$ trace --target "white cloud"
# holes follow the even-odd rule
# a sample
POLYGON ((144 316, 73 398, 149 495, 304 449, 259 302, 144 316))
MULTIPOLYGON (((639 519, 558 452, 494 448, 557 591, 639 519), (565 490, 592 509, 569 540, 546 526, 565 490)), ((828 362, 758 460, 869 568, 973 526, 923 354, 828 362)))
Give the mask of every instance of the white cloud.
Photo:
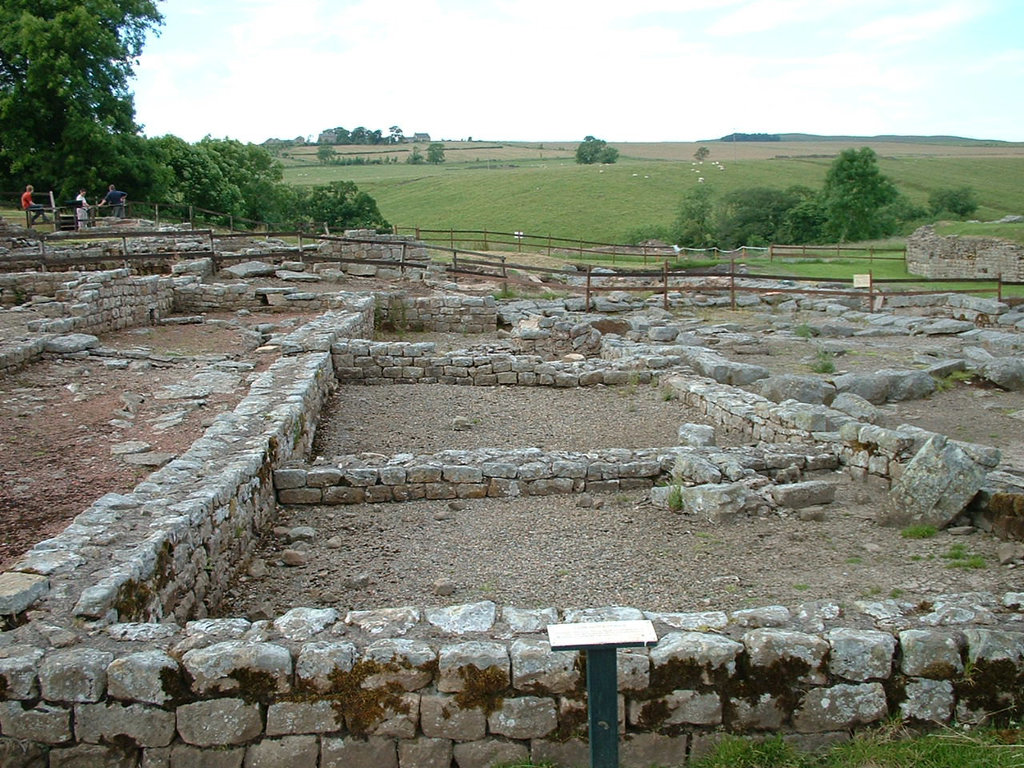
POLYGON ((741 131, 863 132, 889 133, 898 118, 921 124, 909 132, 927 133, 956 94, 938 98, 939 88, 970 88, 975 105, 990 97, 960 77, 1001 57, 1007 65, 985 69, 1005 127, 993 134, 989 114, 986 134, 1002 139, 1021 135, 1020 105, 1004 96, 1019 89, 1021 48, 981 42, 984 58, 972 50, 908 50, 890 41, 910 29, 928 38, 966 23, 1006 29, 1006 15, 977 16, 997 0, 979 0, 971 6, 947 0, 937 9, 929 0, 906 0, 895 15, 889 0, 640 0, 596 9, 590 0, 392 0, 385 10, 368 0, 234 0, 215 3, 178 0, 166 7, 167 24, 161 37, 149 44, 139 64, 136 94, 138 116, 150 135, 171 132, 193 141, 208 133, 251 141, 313 133, 337 125, 385 130, 392 125, 449 138, 572 140, 590 133, 612 141, 694 139, 741 131))
POLYGON ((904 45, 928 39, 948 30, 954 29, 979 15, 981 8, 975 3, 966 3, 958 2, 941 7, 922 11, 915 13, 895 14, 875 19, 852 30, 850 34, 851 39, 871 42, 873 45, 882 47, 904 45))

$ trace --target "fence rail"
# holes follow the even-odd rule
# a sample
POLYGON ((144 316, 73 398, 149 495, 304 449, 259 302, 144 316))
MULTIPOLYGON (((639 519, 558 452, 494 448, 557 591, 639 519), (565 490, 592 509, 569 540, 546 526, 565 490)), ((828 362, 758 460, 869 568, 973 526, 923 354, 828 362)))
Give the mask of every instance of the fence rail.
MULTIPOLYGON (((537 278, 554 291, 584 294, 588 308, 593 295, 611 291, 661 293, 664 306, 669 307, 669 293, 727 289, 734 308, 737 294, 747 292, 862 296, 871 308, 879 295, 914 295, 932 293, 994 294, 1001 301, 1006 287, 1018 287, 1024 283, 1004 281, 1000 275, 989 279, 930 280, 915 278, 874 279, 870 269, 856 278, 808 277, 789 274, 745 273, 736 269, 739 262, 772 263, 774 253, 798 252, 817 259, 822 251, 845 258, 880 259, 883 252, 898 252, 903 249, 876 249, 845 246, 774 246, 770 249, 741 249, 717 254, 727 257, 716 271, 699 266, 688 268, 678 266, 685 260, 658 258, 659 269, 625 268, 608 273, 591 263, 563 269, 516 262, 513 256, 425 242, 401 241, 401 258, 397 265, 403 274, 411 264, 406 255, 407 248, 414 247, 428 250, 428 261, 442 266, 452 278, 483 278, 499 282, 506 292, 510 284, 538 288, 537 278), (904 290, 890 290, 901 285, 909 286, 904 290)), ((226 263, 254 258, 251 254, 217 250, 214 242, 239 238, 294 238, 298 244, 297 250, 268 251, 259 258, 307 260, 307 245, 325 241, 378 244, 379 240, 316 234, 300 231, 215 233, 213 229, 193 230, 190 234, 209 239, 209 248, 201 251, 130 252, 127 239, 167 239, 169 232, 96 228, 80 232, 56 233, 40 236, 40 255, 0 258, 0 271, 29 267, 44 270, 122 261, 125 265, 158 261, 172 262, 183 258, 210 257, 218 269, 226 263), (118 254, 58 256, 47 252, 47 245, 67 240, 120 241, 118 254)), ((396 261, 354 258, 333 254, 325 259, 337 263, 356 263, 395 267, 396 261)), ((553 245, 570 241, 553 237, 544 239, 553 245)))

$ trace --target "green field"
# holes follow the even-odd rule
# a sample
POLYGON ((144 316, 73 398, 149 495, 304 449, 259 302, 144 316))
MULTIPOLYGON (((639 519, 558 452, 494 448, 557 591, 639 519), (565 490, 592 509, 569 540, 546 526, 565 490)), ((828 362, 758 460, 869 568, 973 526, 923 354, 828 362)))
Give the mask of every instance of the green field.
POLYGON ((286 182, 305 186, 349 179, 374 197, 386 219, 406 233, 413 228, 515 231, 602 242, 622 242, 628 232, 644 225, 669 225, 682 198, 703 177, 717 194, 752 186, 785 187, 796 184, 820 188, 834 156, 849 146, 873 146, 881 168, 913 202, 924 204, 935 189, 968 186, 976 191, 981 205, 976 216, 984 221, 1024 211, 1024 144, 818 140, 756 143, 719 143, 611 144, 621 151, 619 163, 608 166, 584 166, 574 163, 575 142, 446 142, 446 161, 439 165, 412 165, 405 162, 412 145, 393 147, 335 147, 338 153, 368 158, 395 157, 396 163, 377 165, 319 165, 315 146, 292 149, 283 158, 286 182), (698 146, 707 146, 711 153, 703 165, 693 165, 693 154, 698 146))

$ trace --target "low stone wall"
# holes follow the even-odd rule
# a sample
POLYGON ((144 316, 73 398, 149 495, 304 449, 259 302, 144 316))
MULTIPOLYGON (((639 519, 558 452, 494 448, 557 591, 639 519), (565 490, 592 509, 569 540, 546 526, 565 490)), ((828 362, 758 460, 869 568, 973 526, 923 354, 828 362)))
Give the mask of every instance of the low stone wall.
POLYGON ((27 334, 14 338, 0 340, 0 374, 9 373, 39 358, 46 350, 48 338, 53 335, 73 333, 101 333, 132 327, 152 324, 171 313, 174 300, 172 279, 157 276, 143 277, 133 276, 128 269, 75 273, 17 273, 0 276, 0 283, 5 297, 13 296, 17 305, 28 303, 34 318, 26 323, 27 334))
POLYGON ((47 312, 53 314, 53 319, 29 322, 28 329, 33 333, 106 332, 131 327, 150 324, 170 313, 173 303, 173 286, 168 278, 156 276, 142 277, 134 276, 127 268, 102 272, 79 273, 74 279, 65 281, 54 293, 54 307, 47 312))
MULTIPOLYGON (((693 456, 693 449, 680 447, 637 450, 614 449, 589 452, 546 452, 539 449, 452 451, 413 457, 382 457, 376 464, 358 456, 341 457, 332 465, 294 465, 277 470, 273 477, 281 504, 356 504, 431 499, 504 498, 590 492, 609 493, 650 488, 658 483, 706 482, 700 475, 705 464, 681 462, 680 458, 693 456)), ((838 454, 822 447, 800 451, 776 445, 771 447, 707 449, 716 452, 738 477, 759 474, 772 478, 781 470, 788 478, 799 473, 838 469, 838 454)))
POLYGON ((575 361, 547 361, 536 355, 518 355, 510 352, 481 349, 467 349, 436 356, 433 342, 378 342, 362 339, 345 339, 336 343, 332 349, 336 375, 341 383, 383 384, 399 383, 410 384, 456 384, 478 386, 506 385, 570 387, 598 385, 648 384, 657 377, 658 372, 639 368, 636 360, 628 361, 581 360, 575 361))
POLYGON ((272 479, 273 469, 308 452, 323 403, 335 384, 329 352, 314 349, 331 345, 334 333, 365 332, 370 306, 361 311, 331 315, 307 331, 309 343, 303 346, 293 336, 291 349, 253 382, 250 392, 231 413, 223 414, 189 450, 151 475, 129 494, 107 494, 88 508, 62 533, 35 546, 0 577, 0 615, 18 617, 31 605, 37 620, 47 617, 55 623, 177 619, 181 621, 205 615, 207 605, 214 605, 258 536, 267 527, 276 509, 272 479))
POLYGON ((995 279, 1001 275, 1004 280, 1016 282, 1024 281, 1024 245, 1000 238, 941 236, 937 235, 933 226, 924 226, 915 231, 907 240, 906 258, 908 271, 930 279, 960 279, 982 278, 995 279))
MULTIPOLYGON (((275 482, 289 484, 286 464, 307 455, 320 408, 337 380, 336 365, 351 362, 355 372, 380 364, 381 374, 358 380, 398 380, 384 376, 386 357, 416 362, 435 355, 429 346, 351 340, 371 333, 372 300, 326 315, 279 341, 283 357, 256 380, 248 397, 221 416, 188 451, 125 494, 108 494, 80 515, 63 533, 39 544, 0 578, 0 766, 117 765, 147 767, 320 765, 321 768, 483 768, 496 762, 551 761, 563 766, 587 766, 583 659, 575 652, 551 652, 544 629, 549 623, 648 618, 656 624, 658 644, 618 654, 623 768, 647 768, 650 764, 683 765, 703 754, 726 732, 782 732, 805 747, 847 739, 852 729, 893 718, 912 724, 1024 715, 1024 594, 940 596, 929 605, 891 601, 781 605, 728 613, 645 613, 633 608, 524 608, 486 603, 368 610, 298 608, 272 620, 202 619, 244 562, 253 541, 273 522, 275 482)), ((827 441, 839 440, 843 417, 743 393, 733 402, 731 388, 680 374, 664 376, 677 395, 709 403, 708 414, 729 429, 748 429, 795 442, 799 435, 827 441)), ((537 479, 651 484, 664 459, 657 451, 575 456, 488 456, 492 479, 504 479, 529 492, 537 479), (529 476, 551 461, 552 477, 529 476)), ((305 489, 410 486, 409 466, 383 465, 301 469, 305 489)), ((583 372, 616 372, 617 361, 532 373, 554 385, 583 386, 583 372)), ((480 486, 450 454, 422 463, 451 486, 480 486)), ((483 383, 507 352, 473 355, 465 376, 452 377, 483 383)), ((629 375, 662 376, 669 369, 617 371, 629 375)))
POLYGON ((67 283, 81 278, 81 273, 55 272, 34 272, 0 273, 0 307, 7 308, 21 305, 35 297, 55 297, 58 290, 67 283))
POLYGON ((625 768, 689 764, 710 750, 725 732, 780 732, 802 747, 813 748, 848 739, 851 730, 896 718, 911 725, 977 721, 998 709, 1003 720, 1021 715, 1024 634, 1018 630, 1024 594, 946 596, 927 606, 901 606, 893 601, 807 604, 793 613, 780 605, 728 613, 644 613, 630 607, 559 612, 553 608, 524 609, 487 602, 438 608, 407 607, 369 611, 297 608, 269 623, 231 619, 155 624, 112 624, 95 633, 88 646, 54 647, 5 646, 0 660, 3 700, 0 704, 0 763, 9 768, 49 765, 322 767, 327 768, 420 768, 455 764, 462 768, 485 768, 497 762, 549 761, 567 768, 588 766, 584 661, 578 652, 551 651, 543 628, 554 622, 651 619, 660 638, 654 647, 618 652, 620 763, 625 768))
POLYGON ((498 307, 493 296, 468 296, 456 294, 440 294, 429 296, 409 296, 403 293, 385 293, 377 295, 377 325, 403 330, 426 330, 440 332, 475 334, 494 332, 497 327, 498 307))

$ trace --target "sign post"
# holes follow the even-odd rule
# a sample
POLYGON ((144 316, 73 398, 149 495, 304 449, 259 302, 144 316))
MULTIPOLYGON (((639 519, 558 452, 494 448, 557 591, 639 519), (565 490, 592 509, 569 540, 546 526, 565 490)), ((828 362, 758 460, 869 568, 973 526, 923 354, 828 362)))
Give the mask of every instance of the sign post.
POLYGON ((618 768, 617 648, 649 646, 657 642, 657 637, 651 620, 551 624, 547 628, 551 650, 579 650, 587 653, 587 680, 590 760, 591 768, 618 768))

